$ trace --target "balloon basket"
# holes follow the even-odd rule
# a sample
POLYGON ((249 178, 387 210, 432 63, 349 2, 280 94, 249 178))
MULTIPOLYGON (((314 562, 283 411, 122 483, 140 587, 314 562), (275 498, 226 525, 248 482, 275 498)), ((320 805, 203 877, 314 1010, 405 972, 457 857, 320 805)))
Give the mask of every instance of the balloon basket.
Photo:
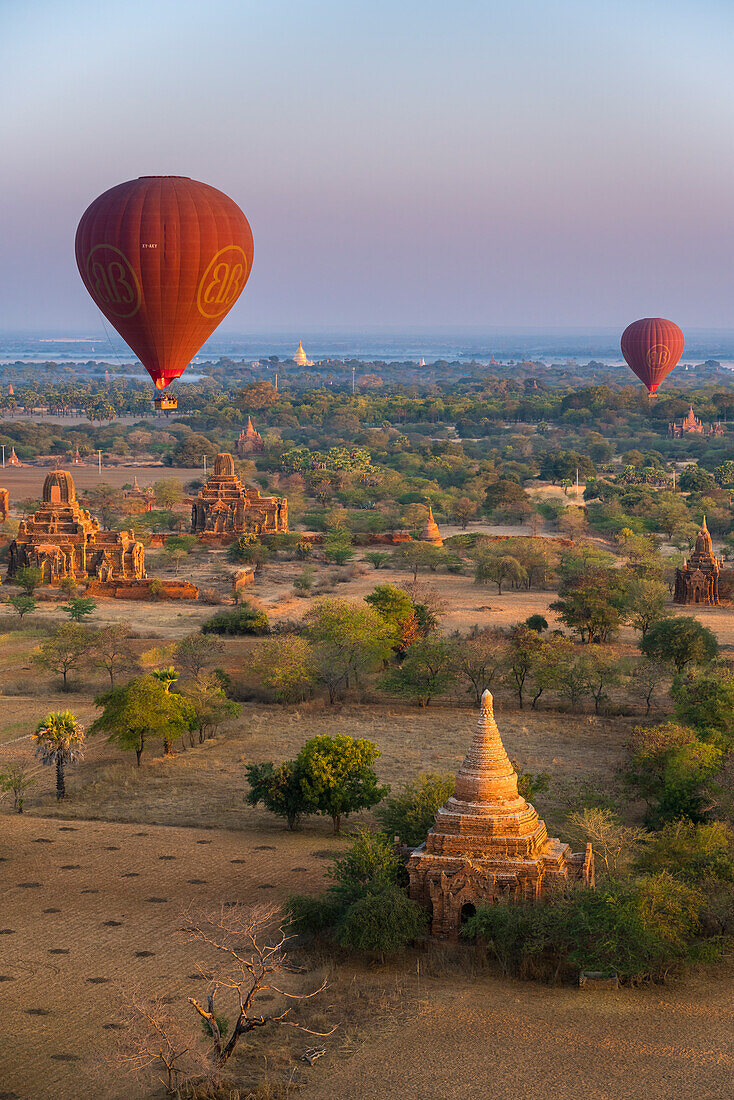
POLYGON ((156 410, 168 411, 177 409, 177 400, 175 397, 165 396, 156 396, 154 402, 156 410))

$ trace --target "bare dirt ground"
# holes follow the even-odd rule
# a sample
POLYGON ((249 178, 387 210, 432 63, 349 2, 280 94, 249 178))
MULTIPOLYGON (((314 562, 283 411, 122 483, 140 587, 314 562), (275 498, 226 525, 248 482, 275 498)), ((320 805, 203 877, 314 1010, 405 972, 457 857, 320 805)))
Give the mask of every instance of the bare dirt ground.
POLYGON ((338 1066, 325 1058, 314 1067, 312 1084, 301 1093, 303 1100, 392 1100, 398 1096, 418 1100, 512 1100, 530 1096, 548 1100, 640 1100, 672 1100, 676 1097, 715 1100, 730 1098, 734 1056, 734 1033, 731 998, 732 970, 730 964, 722 971, 691 979, 681 986, 590 993, 574 988, 556 988, 515 982, 495 977, 481 977, 455 983, 429 981, 424 985, 422 1001, 405 1020, 368 1040, 350 1060, 338 1066))
POLYGON ((317 889, 323 878, 322 842, 307 834, 289 834, 282 830, 264 845, 252 837, 200 830, 126 826, 85 821, 65 822, 42 817, 0 817, 0 876, 1 886, 0 969, 4 1024, 0 1038, 0 1096, 22 1100, 76 1100, 83 1096, 123 1099, 146 1094, 111 1072, 98 1076, 94 1069, 99 1052, 109 1051, 116 1034, 115 1018, 124 990, 162 993, 186 1015, 185 997, 201 995, 206 984, 197 976, 191 951, 178 942, 175 933, 189 904, 207 909, 229 899, 253 904, 281 900, 291 891, 317 889))

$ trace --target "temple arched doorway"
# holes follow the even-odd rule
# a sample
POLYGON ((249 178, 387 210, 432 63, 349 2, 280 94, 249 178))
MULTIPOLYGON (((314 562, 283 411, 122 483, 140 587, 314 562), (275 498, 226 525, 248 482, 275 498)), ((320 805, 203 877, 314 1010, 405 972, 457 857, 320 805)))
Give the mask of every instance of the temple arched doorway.
POLYGON ((476 906, 472 903, 466 903, 461 907, 460 918, 460 926, 464 926, 476 913, 476 906))

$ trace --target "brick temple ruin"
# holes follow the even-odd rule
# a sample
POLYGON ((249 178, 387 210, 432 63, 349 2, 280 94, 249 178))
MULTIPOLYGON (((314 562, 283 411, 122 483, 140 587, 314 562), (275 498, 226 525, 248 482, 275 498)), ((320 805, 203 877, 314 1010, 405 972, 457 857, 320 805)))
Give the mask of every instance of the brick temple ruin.
POLYGON ((702 526, 697 536, 694 549, 689 558, 683 562, 683 566, 676 569, 674 601, 679 604, 696 604, 719 605, 719 583, 722 564, 714 554, 712 541, 704 516, 702 526))
POLYGON ((47 475, 43 484, 42 505, 35 513, 20 523, 17 535, 10 546, 8 578, 12 579, 19 568, 30 566, 41 570, 44 583, 56 584, 67 577, 77 580, 92 578, 102 582, 121 580, 140 580, 145 577, 144 548, 131 531, 103 531, 98 521, 77 502, 74 482, 70 473, 58 470, 47 475))
POLYGON ((203 537, 219 539, 234 538, 243 533, 261 535, 288 531, 287 499, 275 496, 262 496, 259 490, 244 485, 235 473, 233 456, 227 452, 216 456, 212 473, 200 491, 192 507, 191 531, 203 537))
POLYGON ((260 434, 255 428, 249 415, 246 428, 242 430, 235 444, 236 453, 240 457, 245 457, 250 455, 263 453, 264 449, 264 443, 260 434))
POLYGON ((431 933, 438 938, 458 940, 462 926, 480 905, 505 899, 535 904, 556 887, 575 881, 594 885, 594 858, 590 843, 584 852, 573 853, 569 845, 547 835, 546 827, 531 804, 518 793, 518 776, 506 753, 493 714, 493 698, 488 690, 482 696, 479 721, 474 739, 457 776, 455 794, 436 812, 435 823, 422 846, 412 851, 408 863, 410 897, 428 909, 432 916, 431 933))
POLYGON ((439 547, 443 547, 443 538, 439 528, 434 518, 431 505, 429 503, 429 513, 427 521, 420 534, 419 541, 431 544, 439 547))

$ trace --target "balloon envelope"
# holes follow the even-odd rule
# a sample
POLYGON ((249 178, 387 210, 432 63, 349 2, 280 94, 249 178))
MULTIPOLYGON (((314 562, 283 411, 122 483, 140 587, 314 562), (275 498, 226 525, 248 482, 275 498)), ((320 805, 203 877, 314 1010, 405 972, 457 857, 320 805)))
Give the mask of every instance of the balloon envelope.
POLYGON ((237 301, 250 275, 253 257, 253 239, 249 223, 240 208, 220 190, 182 176, 150 176, 120 184, 96 198, 82 216, 76 234, 76 260, 84 285, 102 312, 130 346, 160 390, 182 374, 189 362, 237 301))
POLYGON ((626 328, 621 338, 621 348, 624 358, 631 369, 645 385, 650 393, 655 393, 661 383, 677 364, 684 350, 684 334, 674 322, 661 318, 645 318, 634 322, 626 328))

